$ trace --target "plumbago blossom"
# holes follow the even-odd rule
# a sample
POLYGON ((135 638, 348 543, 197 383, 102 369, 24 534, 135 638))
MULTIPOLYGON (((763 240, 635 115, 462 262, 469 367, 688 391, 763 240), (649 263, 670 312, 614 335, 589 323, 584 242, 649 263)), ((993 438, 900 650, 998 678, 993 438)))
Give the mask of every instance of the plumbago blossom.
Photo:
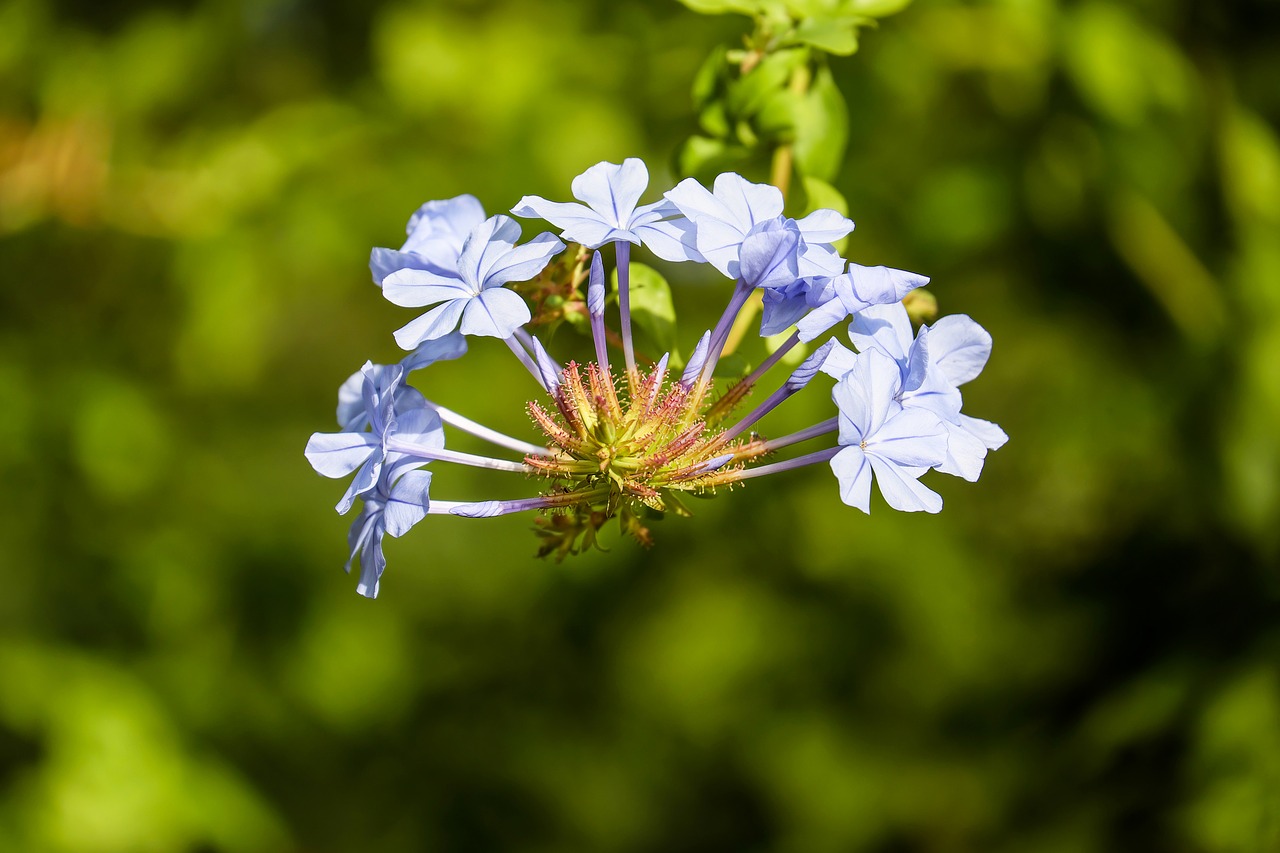
MULTIPOLYGON (((921 480, 931 470, 976 481, 988 453, 1008 440, 997 425, 963 414, 960 387, 978 376, 990 355, 991 337, 966 315, 945 317, 914 332, 902 299, 929 280, 911 272, 848 262, 834 247, 855 225, 836 210, 815 210, 798 219, 786 216, 781 191, 727 172, 709 189, 689 178, 650 203, 640 203, 650 181, 643 161, 593 165, 572 182, 573 203, 525 195, 511 211, 518 217, 545 220, 562 233, 543 232, 521 244, 521 226, 505 215, 488 216, 472 195, 426 203, 413 215, 401 249, 374 248, 369 266, 385 298, 402 307, 428 309, 393 334, 407 355, 395 365, 367 364, 339 388, 338 431, 314 433, 305 456, 319 474, 351 480, 336 509, 344 514, 363 502, 350 531, 348 568, 360 562, 359 593, 375 597, 385 565, 384 535, 398 537, 430 515, 482 518, 536 512, 541 555, 562 557, 596 545, 598 533, 610 520, 645 546, 653 542, 646 520, 668 513, 691 516, 686 501, 755 478, 827 462, 844 503, 870 513, 873 482, 892 509, 937 513, 943 499, 921 480), (720 320, 699 335, 683 366, 670 353, 642 355, 633 336, 631 247, 640 246, 665 261, 707 264, 732 282, 720 320), (531 442, 473 421, 429 399, 406 379, 441 361, 462 358, 476 336, 500 339, 542 390, 521 408, 542 434, 531 442), (432 461, 524 474, 509 494, 478 502, 431 498, 432 461), (824 374, 832 378, 830 418, 788 435, 767 437, 763 428, 770 412, 824 374), (713 378, 739 327, 761 307, 761 336, 791 332, 751 373, 729 382, 713 378), (569 319, 591 334, 595 360, 586 364, 556 360, 533 331, 569 319), (445 427, 475 436, 497 448, 493 457, 447 449, 445 427), (617 284, 615 325, 607 320, 606 254, 611 245, 617 284), (739 411, 784 361, 795 366, 752 409, 739 411), (779 451, 813 440, 827 446, 778 461, 779 451), (852 348, 824 334, 846 320, 852 348), (611 346, 622 353, 621 366, 611 363, 611 346)), ((649 282, 661 277, 644 267, 649 282)))

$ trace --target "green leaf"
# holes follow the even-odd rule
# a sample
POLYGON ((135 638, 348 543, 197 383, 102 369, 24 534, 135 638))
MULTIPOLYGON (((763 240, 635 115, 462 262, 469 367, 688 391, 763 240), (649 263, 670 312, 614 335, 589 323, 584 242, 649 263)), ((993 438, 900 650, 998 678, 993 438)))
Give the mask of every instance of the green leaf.
POLYGON ((816 17, 803 19, 789 38, 790 42, 809 45, 832 54, 848 56, 856 52, 858 46, 857 33, 857 19, 845 18, 827 18, 816 17))
POLYGON ((740 378, 746 375, 751 369, 751 365, 743 354, 735 352, 721 357, 713 370, 713 377, 732 378, 740 378))
POLYGON ((734 117, 747 118, 755 114, 768 99, 786 86, 793 70, 806 59, 806 51, 798 49, 787 49, 768 55, 750 72, 729 84, 725 106, 734 117))
POLYGON ((695 106, 704 107, 718 94, 727 64, 726 56, 727 50, 722 44, 712 51, 704 61, 695 75, 692 88, 692 95, 695 106))
POLYGON ((679 0, 682 4, 694 11, 703 14, 716 14, 737 13, 749 15, 755 14, 761 7, 759 0, 679 0))
POLYGON ((724 103, 720 101, 713 101, 703 108, 699 116, 699 124, 701 128, 713 137, 722 138, 726 137, 730 134, 731 129, 724 103))
MULTIPOLYGON (((629 290, 631 315, 634 326, 641 331, 654 349, 648 354, 657 359, 663 352, 670 352, 673 359, 678 359, 676 348, 676 316, 669 285, 663 276, 656 270, 642 263, 632 262, 630 266, 629 290)), ((617 289, 617 270, 611 274, 613 289, 617 289)))
POLYGON ((794 144, 797 167, 801 174, 829 181, 838 173, 843 161, 848 132, 848 112, 843 98, 828 68, 823 67, 816 73, 813 82, 796 115, 795 138, 794 144))
POLYGON ((843 0, 836 5, 840 15, 853 15, 880 18, 895 14, 903 10, 910 4, 911 0, 843 0))
POLYGON ((840 191, 825 181, 809 176, 803 176, 802 181, 806 199, 804 210, 805 215, 820 209, 831 209, 848 216, 848 203, 840 191))
POLYGON ((744 167, 751 159, 751 151, 741 146, 729 144, 723 141, 702 136, 691 136, 682 146, 677 157, 677 171, 681 174, 699 178, 711 176, 724 171, 742 171, 744 167))

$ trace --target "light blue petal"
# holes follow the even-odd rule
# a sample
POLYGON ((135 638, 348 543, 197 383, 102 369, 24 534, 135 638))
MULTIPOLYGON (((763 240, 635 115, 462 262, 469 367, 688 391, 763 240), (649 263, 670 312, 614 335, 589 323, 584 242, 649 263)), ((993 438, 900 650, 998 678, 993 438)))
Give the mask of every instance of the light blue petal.
POLYGON ((384 513, 386 531, 393 537, 401 536, 426 516, 429 505, 429 490, 432 477, 431 472, 417 470, 407 472, 397 481, 385 506, 384 513))
POLYGON ((466 336, 456 331, 436 339, 425 341, 400 362, 406 373, 422 369, 437 362, 459 358, 467 352, 466 336))
POLYGON ((798 232, 775 220, 752 230, 743 241, 740 249, 738 277, 746 284, 756 287, 789 287, 798 280, 797 265, 797 251, 800 240, 798 232))
POLYGON ((989 450, 996 450, 1003 446, 1008 440, 1007 434, 997 425, 991 422, 971 417, 962 414, 955 420, 965 429, 980 439, 989 450))
POLYGON ((906 470, 872 453, 868 453, 869 460, 874 471, 876 482, 887 503, 896 510, 908 512, 923 511, 935 514, 940 511, 943 503, 941 496, 922 484, 906 470))
POLYGON ((367 502, 360 515, 355 519, 348 532, 348 543, 349 557, 343 570, 349 573, 352 565, 366 541, 373 531, 378 513, 367 502))
POLYGON ((351 508, 355 498, 373 491, 377 486, 383 463, 383 456, 380 448, 376 448, 374 453, 370 457, 359 469, 348 488, 336 506, 338 512, 345 515, 351 508))
POLYGON ((436 450, 444 448, 445 442, 443 426, 438 413, 431 409, 424 407, 407 410, 397 415, 394 432, 395 438, 436 450))
POLYGON ((661 259, 672 262, 692 261, 700 263, 708 262, 697 249, 696 238, 696 228, 691 220, 681 217, 677 219, 657 222, 635 227, 634 232, 643 244, 661 259))
POLYGON ((758 223, 782 216, 784 204, 782 193, 778 188, 768 184, 756 184, 748 181, 737 173, 723 173, 716 178, 713 187, 713 193, 731 215, 723 218, 739 227, 743 233, 758 223))
POLYGON ((490 269, 496 260, 514 248, 521 235, 520 225, 508 216, 496 215, 484 221, 468 235, 458 262, 458 276, 475 292, 479 291, 490 269))
POLYGON ((989 358, 992 346, 992 337, 988 332, 966 315, 950 315, 939 319, 929 330, 933 361, 954 385, 959 386, 977 377, 981 372, 989 358))
POLYGON ((930 352, 927 327, 922 326, 908 351, 905 365, 902 371, 903 375, 902 388, 903 393, 917 390, 924 382, 930 365, 930 352))
POLYGON ((496 288, 513 281, 519 282, 531 279, 542 271, 554 256, 565 249, 565 245, 551 233, 543 232, 524 245, 514 247, 492 258, 482 280, 481 289, 496 288))
POLYGON ((447 275, 453 271, 456 266, 456 255, 452 258, 452 262, 445 265, 436 263, 430 259, 414 253, 402 252, 386 248, 373 248, 370 257, 370 268, 374 283, 381 287, 386 277, 395 272, 406 269, 428 270, 438 274, 447 275))
MULTIPOLYGON (((803 292, 796 293, 794 289, 767 289, 762 291, 763 297, 763 308, 760 335, 767 336, 777 334, 785 330, 803 317, 809 309, 803 292)), ((800 340, 806 340, 802 335, 800 340)))
POLYGON ((833 338, 836 344, 829 352, 822 366, 823 372, 839 380, 845 376, 853 367, 856 362, 857 357, 854 352, 841 344, 833 338))
POLYGON ((962 395, 936 367, 930 366, 920 387, 910 392, 903 392, 900 398, 904 406, 928 410, 943 420, 954 421, 958 418, 962 404, 962 395))
MULTIPOLYGON (((732 212, 708 190, 692 178, 685 178, 671 190, 665 193, 664 197, 680 211, 690 221, 703 217, 724 221, 732 218, 732 212)), ((749 229, 749 225, 738 229, 740 234, 749 229)))
POLYGON ((531 312, 522 297, 510 290, 498 286, 487 289, 467 303, 462 319, 461 330, 464 334, 495 337, 505 339, 511 336, 515 330, 531 320, 531 312))
POLYGON ((804 278, 828 277, 840 275, 844 270, 846 262, 831 246, 802 242, 799 257, 799 275, 804 278))
POLYGON ((843 296, 851 313, 863 311, 866 307, 874 305, 885 305, 901 301, 912 290, 928 284, 930 278, 913 273, 882 266, 866 267, 850 262, 848 276, 850 286, 843 296))
MULTIPOLYGON (((408 237, 401 250, 407 252, 421 252, 427 241, 452 242, 455 247, 461 246, 466 236, 486 218, 483 208, 476 196, 465 194, 447 200, 431 201, 424 204, 411 216, 406 229, 408 237)), ((458 254, 454 248, 454 258, 458 254)))
POLYGON ((841 239, 854 231, 854 222, 836 211, 829 209, 819 209, 796 221, 804 240, 810 244, 829 244, 841 239))
POLYGON ((347 476, 364 464, 380 441, 373 433, 360 432, 322 433, 316 432, 309 438, 304 455, 315 471, 325 477, 336 478, 347 476))
POLYGON ((847 312, 838 299, 834 299, 813 310, 797 323, 797 329, 801 342, 811 342, 847 316, 847 312))
POLYGON ((511 210, 515 215, 528 218, 540 218, 561 229, 563 238, 570 241, 580 243, 589 248, 596 248, 608 241, 615 228, 592 209, 582 204, 552 202, 536 196, 526 196, 511 210))
POLYGON ((907 355, 913 341, 911 325, 905 309, 899 302, 888 304, 874 304, 853 315, 849 330, 850 338, 861 353, 874 348, 901 364, 905 364, 907 355))
POLYGON ((361 568, 360 576, 357 586, 357 591, 360 595, 370 598, 376 598, 380 585, 380 578, 386 567, 386 562, 382 547, 383 536, 385 531, 384 521, 380 517, 363 545, 360 558, 361 568))
POLYGON ((936 467, 939 472, 961 477, 970 482, 976 482, 981 474, 987 450, 981 439, 966 430, 958 424, 944 423, 947 430, 947 450, 944 462, 936 467))
POLYGON ((471 296, 473 292, 467 284, 455 277, 442 276, 427 270, 413 269, 404 269, 391 274, 383 281, 383 294, 391 303, 405 307, 423 307, 444 301, 471 296))
POLYGON ((639 199, 647 187, 649 179, 647 168, 643 162, 636 158, 627 158, 621 165, 603 161, 591 167, 572 181, 571 187, 574 197, 585 203, 600 215, 602 219, 613 227, 625 230, 630 228, 632 216, 639 199))
POLYGON ((870 493, 872 478, 872 471, 866 454, 856 444, 845 448, 830 459, 830 465, 839 482, 841 499, 845 504, 859 509, 869 514, 870 510, 870 493))
POLYGON ((440 338, 455 330, 469 300, 465 299, 456 299, 440 305, 412 321, 394 333, 395 340, 402 349, 414 350, 425 341, 440 338))
MULTIPOLYGON (((845 446, 859 446, 870 432, 871 418, 872 414, 865 394, 850 369, 832 389, 832 396, 837 408, 839 416, 838 421, 839 429, 838 444, 845 446)), ((832 353, 839 351, 833 347, 832 353)))
POLYGON ((696 232, 695 238, 698 251, 708 262, 723 274, 731 278, 737 278, 739 273, 739 254, 741 245, 746 233, 738 229, 736 225, 710 217, 700 217, 694 221, 696 232))
POLYGON ((901 375, 897 364, 878 350, 872 349, 859 354, 853 367, 842 381, 849 381, 864 396, 869 413, 864 437, 868 438, 876 433, 888 418, 900 410, 901 406, 897 399, 901 386, 901 375))
POLYGON ((942 421, 934 415, 923 409, 901 409, 886 421, 882 426, 866 439, 866 451, 901 466, 927 469, 941 464, 946 460, 947 446, 947 431, 942 421))
POLYGON ((365 370, 374 366, 372 362, 366 361, 362 368, 348 377, 341 385, 338 392, 338 403, 336 414, 338 424, 343 427, 344 431, 357 432, 368 424, 358 422, 360 418, 367 417, 365 412, 362 392, 365 370))

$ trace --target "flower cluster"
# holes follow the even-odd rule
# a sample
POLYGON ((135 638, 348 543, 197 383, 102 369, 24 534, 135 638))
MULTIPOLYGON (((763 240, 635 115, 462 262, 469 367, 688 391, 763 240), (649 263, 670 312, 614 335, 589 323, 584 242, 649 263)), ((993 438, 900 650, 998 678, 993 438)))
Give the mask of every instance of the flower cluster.
POLYGON ((938 512, 943 499, 919 480, 930 469, 976 481, 987 453, 1007 441, 999 426, 963 414, 959 386, 979 375, 990 353, 991 337, 967 316, 948 316, 915 331, 901 300, 929 279, 906 271, 848 263, 834 247, 855 225, 835 210, 818 210, 798 220, 785 216, 781 191, 727 172, 710 189, 685 179, 655 203, 639 204, 649 182, 643 161, 593 165, 571 183, 576 204, 526 196, 511 210, 516 217, 543 219, 560 230, 560 238, 546 231, 521 244, 521 226, 507 215, 488 216, 472 195, 425 203, 409 220, 407 240, 399 250, 374 249, 370 269, 385 298, 400 306, 428 309, 394 333, 407 356, 396 366, 365 365, 339 389, 338 432, 313 434, 305 455, 317 472, 332 478, 355 476, 336 508, 346 514, 358 497, 364 505, 349 534, 350 560, 360 560, 359 593, 375 597, 384 567, 383 536, 399 536, 430 513, 476 518, 528 511, 539 512, 540 555, 564 556, 595 544, 597 532, 612 519, 644 545, 652 541, 644 519, 666 512, 688 515, 685 497, 823 461, 831 465, 843 502, 869 513, 873 479, 888 505, 898 510, 938 512), (638 356, 632 331, 631 246, 642 246, 664 261, 707 263, 734 283, 717 325, 702 334, 682 369, 668 353, 651 362, 638 356), (539 445, 499 432, 439 405, 405 383, 408 374, 466 354, 468 336, 501 339, 544 391, 524 408, 544 436, 539 445), (541 483, 537 496, 485 501, 443 501, 430 497, 432 460, 521 473, 541 483), (754 295, 761 310, 761 335, 792 332, 759 366, 722 390, 712 377, 754 295), (796 433, 765 439, 756 427, 762 418, 821 373, 834 377, 832 417, 796 433), (562 316, 572 309, 593 338, 595 362, 557 362, 531 331, 546 322, 553 302, 562 316), (759 405, 733 421, 734 413, 769 372, 793 351, 807 355, 759 405), (444 425, 472 434, 522 459, 492 458, 445 449, 444 425), (617 332, 606 324, 607 285, 601 248, 613 244, 616 274, 617 332), (781 461, 765 461, 784 448, 834 434, 835 445, 781 461), (822 334, 848 319, 851 348, 822 334), (610 346, 622 353, 620 370, 611 365, 610 346))

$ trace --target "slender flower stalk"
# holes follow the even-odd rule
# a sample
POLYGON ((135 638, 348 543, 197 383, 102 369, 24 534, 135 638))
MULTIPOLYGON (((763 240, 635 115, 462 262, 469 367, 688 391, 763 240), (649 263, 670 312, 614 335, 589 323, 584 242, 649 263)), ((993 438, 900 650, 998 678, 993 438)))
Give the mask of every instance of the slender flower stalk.
POLYGON ((629 282, 630 276, 630 255, 631 243, 622 240, 615 242, 616 254, 616 265, 618 280, 618 290, 621 334, 626 371, 629 385, 634 383, 636 375, 636 362, 632 337, 629 282))
POLYGON ((526 455, 540 455, 546 452, 545 448, 507 435, 482 425, 453 411, 424 398, 425 406, 436 412, 444 423, 496 445, 526 455))
POLYGON ((699 398, 704 394, 717 364, 734 321, 742 307, 750 296, 754 288, 750 285, 739 279, 723 314, 712 331, 706 358, 695 387, 694 395, 699 398))
POLYGON ((545 381, 534 359, 516 337, 513 335, 503 339, 504 342, 520 362, 544 390, 548 390, 545 381))
POLYGON ((426 460, 450 462, 474 467, 519 473, 531 473, 532 469, 527 464, 497 459, 456 451, 448 450, 442 447, 438 448, 416 442, 397 439, 393 435, 386 443, 389 451, 426 460))
POLYGON ((813 452, 793 459, 751 468, 742 468, 715 475, 710 478, 710 483, 714 485, 726 485, 748 479, 784 472, 819 463, 829 461, 841 451, 842 447, 833 447, 813 452))

